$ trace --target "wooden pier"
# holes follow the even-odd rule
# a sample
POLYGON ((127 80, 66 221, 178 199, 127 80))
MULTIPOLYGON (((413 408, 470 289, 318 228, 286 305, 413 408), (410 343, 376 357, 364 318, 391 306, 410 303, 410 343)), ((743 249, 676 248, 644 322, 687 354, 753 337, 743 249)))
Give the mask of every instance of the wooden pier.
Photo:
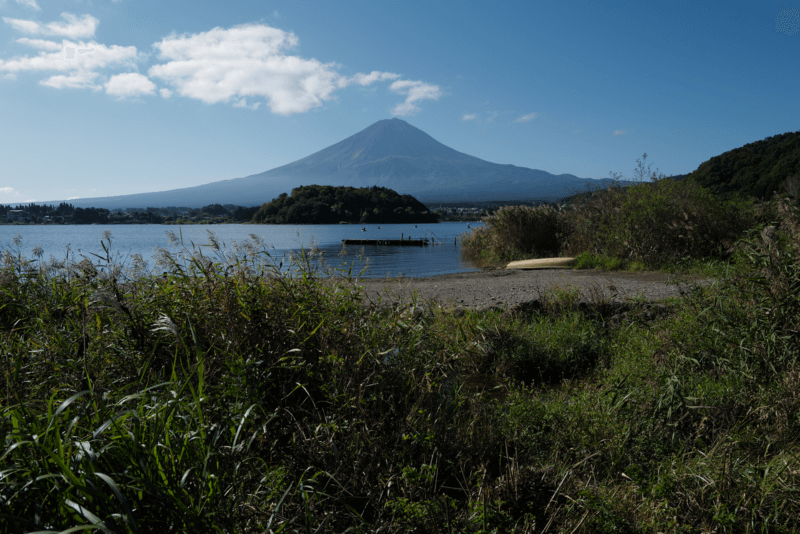
POLYGON ((409 238, 407 239, 346 239, 342 240, 343 245, 372 245, 395 246, 425 246, 429 244, 429 238, 413 239, 409 238))

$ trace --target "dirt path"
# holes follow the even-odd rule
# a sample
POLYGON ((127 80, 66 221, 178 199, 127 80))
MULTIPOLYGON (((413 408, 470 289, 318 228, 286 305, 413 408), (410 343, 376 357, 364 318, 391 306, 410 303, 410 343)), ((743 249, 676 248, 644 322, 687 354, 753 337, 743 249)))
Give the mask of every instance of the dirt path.
POLYGON ((591 300, 595 298, 624 299, 641 297, 652 302, 680 294, 680 286, 685 289, 694 283, 704 284, 709 281, 696 279, 673 283, 679 279, 675 276, 656 272, 634 273, 563 269, 544 270, 494 270, 470 273, 461 273, 422 278, 363 278, 354 282, 363 288, 367 299, 377 304, 390 304, 401 300, 408 301, 415 292, 421 301, 434 299, 444 304, 480 309, 501 305, 511 306, 537 299, 546 292, 561 289, 578 288, 582 300, 591 300))

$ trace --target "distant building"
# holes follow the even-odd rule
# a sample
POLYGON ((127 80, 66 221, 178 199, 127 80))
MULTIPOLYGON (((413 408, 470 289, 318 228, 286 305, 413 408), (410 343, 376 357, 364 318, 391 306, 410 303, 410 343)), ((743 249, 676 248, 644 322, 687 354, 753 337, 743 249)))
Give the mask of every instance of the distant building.
POLYGON ((24 221, 24 210, 9 210, 7 213, 7 222, 20 222, 24 221))

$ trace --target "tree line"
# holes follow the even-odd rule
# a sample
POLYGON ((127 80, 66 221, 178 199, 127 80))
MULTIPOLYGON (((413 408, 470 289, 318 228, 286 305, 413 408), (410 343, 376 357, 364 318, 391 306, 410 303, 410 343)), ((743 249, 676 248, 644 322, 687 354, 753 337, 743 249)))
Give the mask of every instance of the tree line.
POLYGON ((0 219, 4 221, 38 224, 46 223, 65 224, 158 224, 204 222, 249 222, 260 207, 212 204, 199 208, 177 207, 149 208, 131 208, 113 211, 103 208, 90 207, 86 208, 76 207, 69 203, 62 202, 58 205, 30 204, 13 206, 0 204, 0 219), (11 212, 20 212, 11 217, 11 212))

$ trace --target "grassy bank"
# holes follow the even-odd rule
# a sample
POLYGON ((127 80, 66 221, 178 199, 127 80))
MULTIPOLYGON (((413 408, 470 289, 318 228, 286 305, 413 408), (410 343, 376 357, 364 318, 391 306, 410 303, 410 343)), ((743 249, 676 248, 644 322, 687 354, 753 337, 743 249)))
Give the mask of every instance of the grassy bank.
POLYGON ((574 197, 568 204, 559 208, 548 205, 538 207, 508 206, 483 219, 485 224, 462 237, 462 251, 467 258, 488 265, 499 265, 510 261, 535 257, 582 256, 579 268, 684 270, 693 265, 729 259, 733 244, 750 228, 767 224, 778 216, 776 202, 762 203, 735 198, 720 198, 710 193, 691 180, 662 179, 629 187, 614 186, 574 197))
POLYGON ((152 271, 137 257, 128 271, 115 266, 112 257, 90 262, 28 260, 13 251, 5 254, 0 285, 1 403, 0 530, 7 532, 61 531, 77 527, 106 532, 417 532, 793 532, 800 516, 800 369, 797 365, 798 265, 796 217, 787 210, 781 226, 753 233, 738 245, 741 268, 729 278, 666 303, 614 303, 569 291, 556 292, 515 310, 450 310, 418 301, 388 309, 364 306, 358 291, 319 277, 301 256, 291 277, 256 260, 267 257, 263 244, 252 240, 225 251, 212 237, 202 256, 190 249, 182 258, 164 251, 152 271))

